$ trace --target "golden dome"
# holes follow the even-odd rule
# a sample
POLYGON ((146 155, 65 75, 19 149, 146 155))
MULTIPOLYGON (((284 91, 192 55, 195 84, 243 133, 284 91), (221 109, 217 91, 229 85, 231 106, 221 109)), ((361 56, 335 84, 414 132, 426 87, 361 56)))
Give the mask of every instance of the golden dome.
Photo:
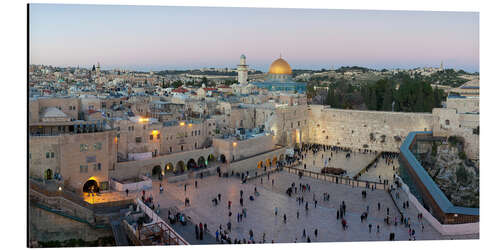
POLYGON ((280 58, 279 58, 272 63, 269 69, 269 74, 292 74, 292 70, 290 66, 284 59, 280 58))

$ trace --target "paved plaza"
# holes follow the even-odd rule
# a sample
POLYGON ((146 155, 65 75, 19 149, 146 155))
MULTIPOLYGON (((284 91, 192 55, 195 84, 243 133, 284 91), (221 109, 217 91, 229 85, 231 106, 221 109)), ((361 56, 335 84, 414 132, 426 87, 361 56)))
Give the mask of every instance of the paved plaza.
MULTIPOLYGON (((327 162, 327 167, 341 168, 346 170, 346 176, 353 177, 361 171, 365 167, 376 158, 377 154, 373 153, 361 153, 356 151, 352 152, 350 158, 346 158, 347 153, 342 151, 337 152, 328 150, 326 151, 320 151, 315 155, 311 152, 307 153, 305 158, 297 168, 303 169, 304 164, 306 164, 307 170, 319 173, 324 166, 325 168, 325 160, 332 159, 327 162)), ((379 162, 377 163, 377 167, 370 167, 367 172, 366 172, 359 177, 359 180, 372 181, 377 182, 387 180, 391 183, 394 175, 399 167, 398 161, 394 160, 392 164, 387 164, 384 158, 379 158, 379 162)))
POLYGON ((352 152, 350 158, 346 158, 346 152, 338 151, 340 152, 331 151, 327 150, 326 152, 320 151, 314 155, 311 151, 307 153, 305 158, 302 162, 302 164, 298 167, 303 168, 304 163, 308 171, 321 172, 321 168, 328 167, 341 168, 346 171, 346 176, 353 177, 358 173, 372 161, 376 158, 376 154, 372 153, 364 153, 352 152), (328 161, 329 157, 332 160, 328 161), (325 166, 325 161, 328 163, 325 166))
POLYGON ((367 172, 363 173, 359 178, 359 180, 372 181, 378 182, 380 180, 389 180, 390 183, 392 183, 394 174, 396 174, 398 169, 399 169, 399 162, 396 158, 392 163, 387 164, 385 160, 383 158, 379 158, 379 160, 376 167, 370 167, 367 172))
MULTIPOLYGON (((399 220, 399 214, 388 193, 383 190, 370 190, 340 184, 336 184, 306 177, 300 178, 296 175, 282 171, 271 175, 269 181, 265 175, 262 180, 258 178, 250 181, 246 184, 242 184, 240 180, 234 177, 222 178, 215 176, 206 177, 202 179, 191 179, 184 182, 173 183, 161 182, 165 189, 163 193, 159 194, 159 181, 155 181, 152 190, 148 191, 147 195, 152 192, 155 204, 160 204, 160 216, 167 222, 167 208, 176 207, 191 218, 192 223, 206 223, 212 237, 221 224, 224 230, 229 220, 232 225, 232 229, 229 235, 232 239, 249 239, 249 230, 253 230, 255 242, 260 242, 264 232, 266 243, 273 241, 277 243, 305 242, 306 238, 302 237, 303 229, 313 242, 364 241, 389 240, 389 233, 394 232, 396 240, 408 240, 408 228, 398 223, 396 227, 393 222, 388 226, 384 221, 388 207, 392 222, 396 216, 399 220), (311 192, 294 192, 290 198, 285 192, 292 182, 311 185, 311 192), (346 217, 348 228, 345 232, 342 228, 341 221, 336 218, 337 209, 343 200, 346 205, 346 217), (247 215, 242 222, 237 222, 237 213, 242 211, 243 206, 247 209, 247 215), (304 204, 299 205, 295 198, 304 195, 304 201, 309 203, 309 211, 305 210, 304 204), (362 223, 359 216, 367 210, 369 205, 368 219, 362 223), (216 206, 211 202, 216 196, 221 193, 221 202, 216 206), (249 201, 249 196, 254 194, 255 186, 259 194, 254 201, 249 201), (239 205, 240 190, 243 190, 244 206, 239 205), (331 195, 329 201, 323 201, 322 196, 325 191, 331 195), (184 206, 184 200, 187 196, 190 200, 191 206, 184 206), (367 196, 364 200, 361 194, 362 190, 367 190, 367 196), (317 208, 314 207, 313 196, 318 200, 317 208), (232 201, 231 210, 228 209, 228 201, 232 201), (314 236, 314 229, 318 229, 318 237, 314 236), (372 224, 372 233, 369 232, 368 224, 372 224), (194 187, 194 180, 198 181, 198 188, 194 187), (379 201, 381 205, 380 211, 376 208, 379 201), (278 216, 273 215, 277 206, 278 216), (286 224, 283 219, 285 213, 287 217, 286 224), (188 184, 185 193, 184 184, 188 184), (377 225, 381 227, 377 234, 377 225), (233 213, 229 218, 229 211, 233 213)), ((417 240, 448 239, 461 237, 446 237, 441 235, 424 220, 424 229, 423 233, 416 216, 417 212, 411 205, 406 213, 410 215, 412 223, 415 227, 417 240)), ((180 233, 190 240, 191 244, 207 243, 194 240, 194 228, 186 226, 180 233), (185 236, 191 232, 192 236, 185 236)))

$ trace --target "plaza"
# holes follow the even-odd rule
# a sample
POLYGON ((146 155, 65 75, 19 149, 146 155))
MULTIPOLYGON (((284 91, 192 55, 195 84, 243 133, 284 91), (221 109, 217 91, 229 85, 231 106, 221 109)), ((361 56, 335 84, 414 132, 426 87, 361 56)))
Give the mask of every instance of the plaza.
MULTIPOLYGON (((220 225, 225 230, 229 221, 232 225, 232 229, 229 233, 230 239, 249 239, 249 231, 253 230, 256 243, 261 241, 265 232, 265 243, 282 243, 305 242, 308 236, 312 242, 352 241, 366 241, 389 240, 389 234, 394 231, 396 240, 408 240, 408 228, 398 222, 396 227, 393 222, 388 226, 384 221, 388 208, 391 221, 395 218, 399 219, 400 215, 389 194, 383 190, 372 190, 331 183, 306 177, 300 178, 296 175, 283 171, 269 175, 269 181, 265 175, 261 185, 260 178, 254 179, 243 185, 238 178, 222 178, 215 176, 175 183, 161 182, 164 188, 164 193, 159 193, 159 181, 154 182, 153 188, 146 195, 153 194, 154 204, 160 204, 160 215, 166 222, 169 208, 176 207, 180 212, 185 213, 193 224, 207 223, 209 235, 214 236, 220 225), (311 191, 292 193, 291 197, 287 196, 285 192, 292 182, 311 185, 311 191), (342 229, 341 220, 337 220, 336 214, 342 201, 346 203, 346 219, 348 226, 347 231, 342 229), (237 222, 236 215, 244 206, 247 210, 247 215, 242 222, 237 222), (308 211, 295 200, 302 195, 309 206, 308 211), (359 221, 361 214, 366 211, 369 205, 368 219, 363 222, 359 221), (212 201, 220 192, 221 200, 218 205, 214 205, 212 201), (325 191, 331 196, 329 201, 325 201, 320 198, 325 191), (243 190, 243 207, 239 204, 240 190, 243 190), (362 190, 367 190, 367 197, 363 199, 361 194, 362 190), (186 197, 191 201, 189 206, 183 205, 186 197), (314 207, 313 196, 318 200, 317 208, 314 207), (250 194, 256 196, 254 201, 249 200, 250 194), (231 210, 227 207, 228 201, 232 201, 231 210), (258 189, 259 196, 254 195, 254 188, 258 189), (318 237, 314 236, 314 229, 318 229, 318 237), (285 213, 287 217, 287 222, 282 221, 285 213), (381 203, 381 210, 377 209, 377 203, 381 203), (278 215, 274 216, 275 208, 278 208, 278 215), (369 230, 369 224, 373 226, 370 234, 369 230), (304 229, 307 237, 302 237, 304 229), (377 225, 381 227, 377 234, 377 225), (228 217, 230 210, 233 216, 228 217), (197 181, 197 189, 193 182, 197 181)), ((416 232, 415 236, 416 240, 431 240, 461 238, 456 236, 452 237, 442 235, 431 227, 425 220, 418 222, 416 209, 411 206, 403 212, 409 215, 416 232), (421 231, 421 222, 425 230, 421 231)), ((183 232, 194 235, 194 230, 188 227, 183 232)), ((469 235, 465 238, 477 237, 469 235)), ((197 244, 195 240, 192 244, 197 244)))

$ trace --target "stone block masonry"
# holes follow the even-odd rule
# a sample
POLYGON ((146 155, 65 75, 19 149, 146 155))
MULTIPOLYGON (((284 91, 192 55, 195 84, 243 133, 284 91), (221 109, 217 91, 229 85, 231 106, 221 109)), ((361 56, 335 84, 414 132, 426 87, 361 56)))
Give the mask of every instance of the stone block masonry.
POLYGON ((309 137, 308 142, 321 144, 342 146, 354 149, 366 149, 379 151, 398 152, 399 148, 406 137, 412 131, 432 131, 434 118, 431 113, 415 113, 393 112, 369 111, 334 109, 319 105, 311 105, 309 111, 308 115, 310 122, 308 122, 309 137))

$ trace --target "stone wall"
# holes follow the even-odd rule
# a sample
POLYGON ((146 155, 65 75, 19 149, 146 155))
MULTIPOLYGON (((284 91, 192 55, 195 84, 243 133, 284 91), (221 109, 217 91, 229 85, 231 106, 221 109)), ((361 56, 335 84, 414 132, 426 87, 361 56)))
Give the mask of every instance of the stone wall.
POLYGON ((262 135, 254 138, 250 138, 245 140, 236 140, 236 138, 228 139, 223 139, 219 138, 213 139, 213 143, 216 155, 224 155, 227 161, 237 161, 240 159, 248 157, 267 151, 272 150, 275 146, 273 136, 269 135, 262 135))
POLYGON ((99 183, 108 182, 108 170, 113 168, 116 157, 116 146, 114 142, 114 131, 108 131, 104 132, 75 134, 65 134, 57 136, 30 136, 29 141, 29 172, 30 176, 38 179, 46 179, 45 173, 49 169, 51 170, 53 179, 55 173, 60 173, 65 186, 81 192, 84 184, 89 178, 93 178, 99 183), (79 166, 87 166, 86 171, 79 166), (49 153, 49 157, 47 159, 47 153, 49 153), (98 167, 100 163, 100 170, 98 167))
POLYGON ((479 127, 479 114, 469 114, 459 113, 454 109, 436 108, 438 109, 433 109, 433 114, 435 118, 433 129, 433 135, 442 137, 457 136, 464 138, 465 145, 464 146, 464 150, 468 158, 478 160, 479 158, 479 133, 474 133, 474 130, 479 127))
POLYGON ((214 154, 214 148, 212 147, 204 149, 200 149, 189 151, 170 154, 165 155, 156 157, 149 159, 133 161, 121 162, 117 163, 115 170, 109 172, 110 178, 114 178, 118 180, 122 180, 131 178, 135 178, 141 176, 151 176, 154 167, 159 166, 166 172, 174 170, 166 168, 167 164, 172 164, 173 168, 176 168, 180 161, 185 165, 191 158, 197 162, 200 157, 207 159, 209 155, 213 154, 216 158, 218 156, 214 154))
POLYGON ((479 103, 480 105, 480 99, 478 98, 447 98, 446 103, 446 108, 452 109, 456 109, 458 113, 475 112, 480 112, 480 108, 479 103))
POLYGON ((72 239, 81 239, 85 241, 92 241, 102 237, 113 236, 111 229, 95 229, 85 223, 82 223, 42 209, 35 206, 29 206, 29 214, 30 218, 29 223, 29 233, 30 240, 50 241, 54 240, 62 241, 72 239))
POLYGON ((265 164, 267 159, 268 159, 272 162, 275 156, 277 160, 286 158, 285 157, 286 152, 286 148, 279 148, 268 152, 245 159, 238 161, 230 163, 230 167, 229 170, 236 172, 242 173, 243 172, 255 170, 258 168, 258 164, 262 161, 263 167, 265 164))
POLYGON ((349 147, 355 149, 367 149, 379 151, 399 152, 399 148, 410 131, 431 131, 433 127, 434 118, 432 114, 428 113, 414 113, 392 112, 368 111, 333 109, 318 105, 310 105, 308 121, 309 139, 305 142, 349 147))

